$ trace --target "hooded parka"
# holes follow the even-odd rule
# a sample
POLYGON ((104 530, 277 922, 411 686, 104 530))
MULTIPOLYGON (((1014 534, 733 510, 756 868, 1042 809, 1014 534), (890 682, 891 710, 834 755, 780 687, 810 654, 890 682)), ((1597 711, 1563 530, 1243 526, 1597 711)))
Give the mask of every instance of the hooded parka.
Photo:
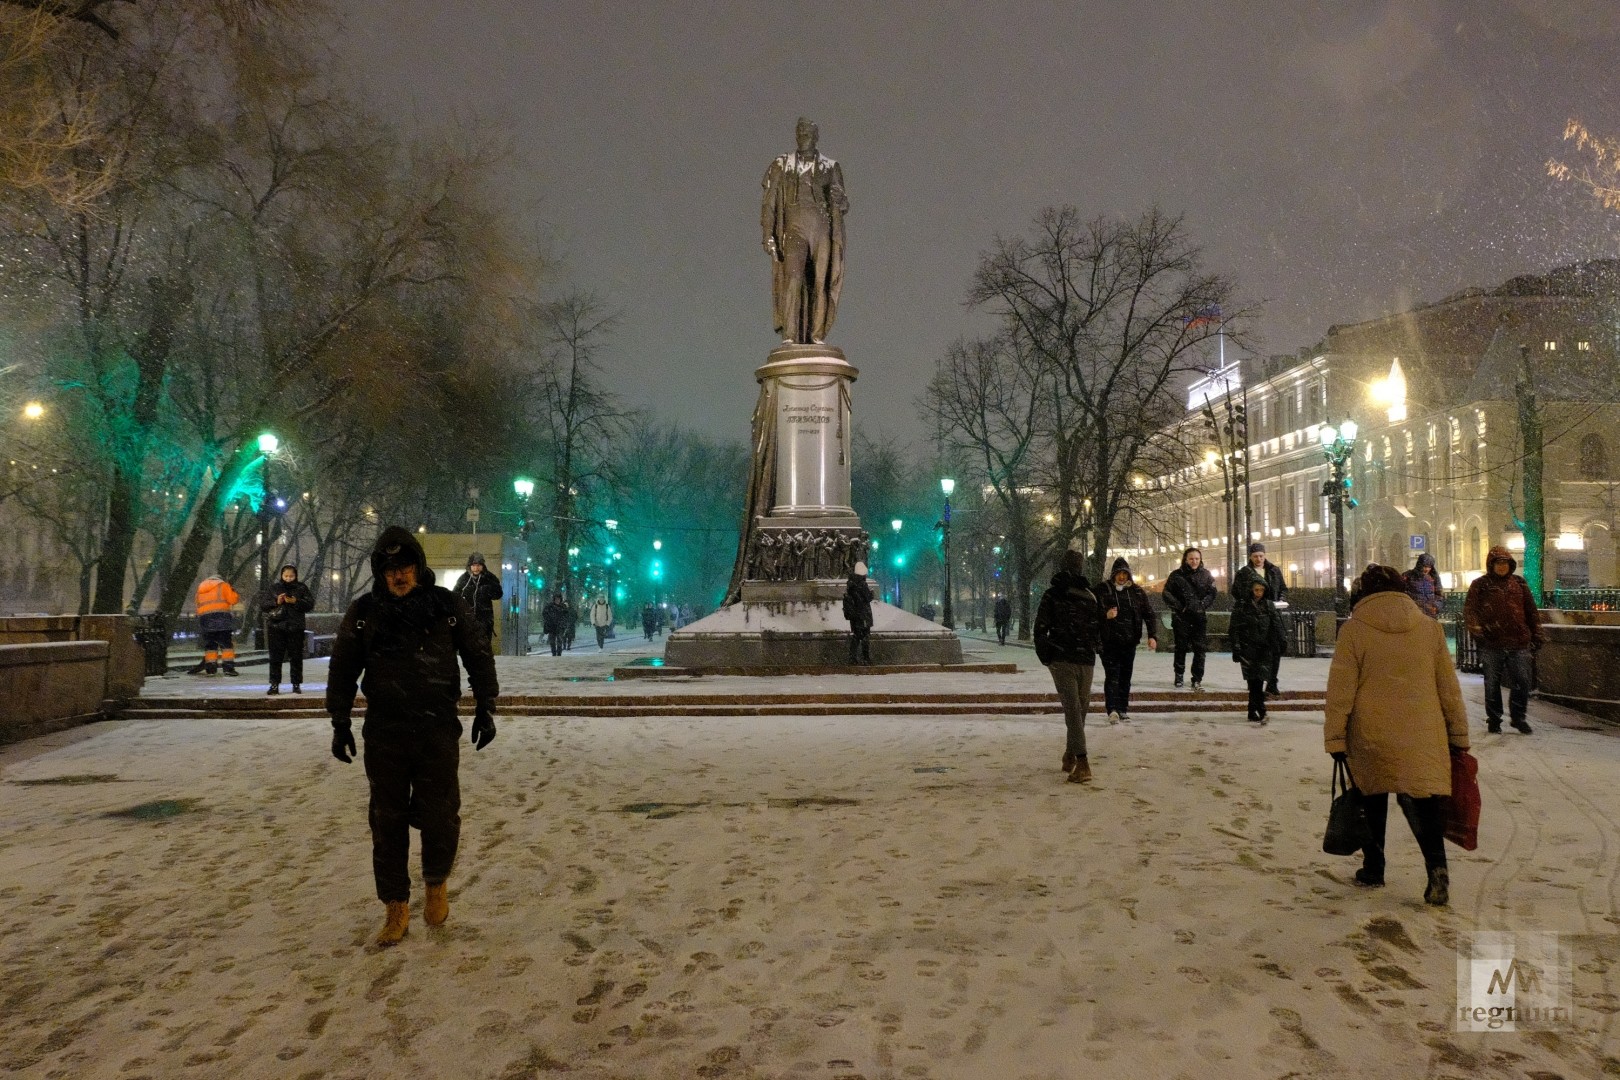
POLYGON ((1438 618, 1444 597, 1435 569, 1435 559, 1426 552, 1417 557, 1413 568, 1402 575, 1407 595, 1411 597, 1422 612, 1432 618, 1438 618))
POLYGON ((1498 546, 1490 548, 1486 561, 1486 573, 1471 583, 1465 600, 1464 621, 1467 631, 1485 646, 1512 651, 1541 646, 1544 638, 1536 603, 1525 580, 1516 575, 1517 564, 1506 547, 1498 546), (1494 565, 1502 560, 1508 564, 1508 575, 1500 576, 1493 572, 1494 565))
POLYGON ((1324 742, 1327 753, 1346 752, 1354 783, 1365 794, 1398 793, 1418 798, 1451 794, 1450 748, 1468 749, 1467 721, 1461 691, 1441 625, 1423 614, 1403 592, 1375 592, 1359 601, 1339 633, 1328 678, 1324 742))

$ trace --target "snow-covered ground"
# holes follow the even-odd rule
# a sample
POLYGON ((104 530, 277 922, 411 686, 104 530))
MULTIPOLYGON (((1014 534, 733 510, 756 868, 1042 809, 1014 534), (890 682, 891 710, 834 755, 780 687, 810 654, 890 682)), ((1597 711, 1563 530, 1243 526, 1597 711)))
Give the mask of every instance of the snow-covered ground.
MULTIPOLYGON (((463 759, 463 840, 447 926, 428 931, 418 912, 400 948, 372 947, 382 908, 372 896, 362 768, 330 759, 324 726, 304 720, 234 718, 106 723, 0 750, 0 997, 0 1073, 80 1078, 621 1077, 988 1078, 1153 1077, 1595 1077, 1620 1071, 1620 829, 1614 790, 1620 740, 1566 711, 1533 704, 1534 735, 1476 736, 1485 804, 1480 849, 1452 850, 1452 906, 1425 907, 1420 853, 1392 806, 1389 887, 1367 892, 1349 885, 1356 862, 1320 853, 1329 771, 1317 718, 1284 714, 1260 731, 1233 715, 1150 716, 1091 728, 1094 785, 1065 784, 1058 717, 503 718, 496 743, 463 759), (1457 942, 1481 929, 1567 932, 1575 968, 1575 1025, 1555 1035, 1455 1032, 1457 942), (117 817, 118 811, 166 800, 169 817, 117 817)), ((668 691, 673 684, 566 682, 600 677, 612 660, 582 656, 502 661, 507 688, 527 692, 668 691)), ((854 689, 984 687, 986 676, 840 677, 854 689)), ((1284 687, 1321 686, 1325 661, 1284 666, 1284 687)), ((1168 657, 1143 656, 1140 685, 1169 685, 1168 657)), ((149 694, 192 685, 217 694, 229 680, 151 680, 149 694)), ((1020 650, 1029 673, 994 678, 1046 688, 1045 674, 1020 650)), ((1212 656, 1210 685, 1236 685, 1225 656, 1212 656)), ((710 680, 789 690, 793 680, 710 680)), ((1482 733, 1477 678, 1464 683, 1482 733)))

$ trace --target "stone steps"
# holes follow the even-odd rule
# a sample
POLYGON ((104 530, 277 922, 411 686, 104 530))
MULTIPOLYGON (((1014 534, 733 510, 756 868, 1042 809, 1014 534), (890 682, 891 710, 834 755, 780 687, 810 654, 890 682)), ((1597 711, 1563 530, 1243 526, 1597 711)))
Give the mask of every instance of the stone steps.
MULTIPOLYGON (((1041 715, 1062 713, 1054 694, 1017 692, 970 694, 896 693, 831 693, 580 695, 514 695, 500 699, 499 714, 508 717, 579 716, 583 717, 833 715, 1041 715)), ((283 698, 156 698, 138 699, 122 711, 124 719, 172 719, 232 717, 325 720, 319 696, 307 701, 288 701, 283 698)), ((1132 695, 1132 715, 1161 715, 1247 712, 1247 695, 1240 691, 1206 691, 1196 695, 1169 691, 1147 691, 1132 695)), ((1290 691, 1268 701, 1269 713, 1321 713, 1325 702, 1322 693, 1290 691)), ((1103 698, 1098 694, 1091 699, 1090 714, 1102 720, 1103 698)), ((471 701, 461 702, 461 715, 471 716, 471 701)), ((356 704, 357 716, 365 709, 363 700, 356 704)))

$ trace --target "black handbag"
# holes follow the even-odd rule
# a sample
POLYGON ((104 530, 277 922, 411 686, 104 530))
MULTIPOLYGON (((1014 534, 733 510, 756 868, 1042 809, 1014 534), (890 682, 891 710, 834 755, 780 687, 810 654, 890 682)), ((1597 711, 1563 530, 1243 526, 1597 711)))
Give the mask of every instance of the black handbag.
POLYGON ((1333 794, 1328 823, 1322 847, 1326 854, 1345 856, 1354 855, 1366 845, 1368 829, 1359 791, 1355 787, 1346 762, 1336 759, 1330 790, 1333 794))

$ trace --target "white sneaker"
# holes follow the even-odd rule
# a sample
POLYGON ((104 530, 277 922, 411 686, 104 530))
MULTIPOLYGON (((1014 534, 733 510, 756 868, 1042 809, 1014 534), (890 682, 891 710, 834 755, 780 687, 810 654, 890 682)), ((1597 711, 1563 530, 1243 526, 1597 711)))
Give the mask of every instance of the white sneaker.
POLYGON ((1196 681, 1191 684, 1191 691, 1198 692, 1202 690, 1202 685, 1200 681, 1196 681))
POLYGON ((1110 711, 1108 714, 1108 719, 1111 724, 1116 724, 1120 721, 1121 717, 1119 713, 1110 711))

